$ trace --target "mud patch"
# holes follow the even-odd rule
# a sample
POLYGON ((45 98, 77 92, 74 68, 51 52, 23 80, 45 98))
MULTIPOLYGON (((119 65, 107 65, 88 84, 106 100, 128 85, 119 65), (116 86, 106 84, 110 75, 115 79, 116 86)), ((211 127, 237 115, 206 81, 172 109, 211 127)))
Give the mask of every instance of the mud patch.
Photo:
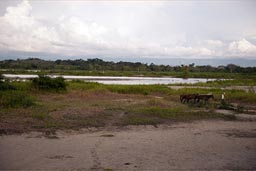
POLYGON ((46 131, 45 131, 43 136, 46 138, 51 139, 59 139, 59 138, 56 133, 56 130, 48 130, 46 131))
POLYGON ((53 156, 48 156, 45 158, 51 159, 55 159, 62 160, 74 158, 73 156, 65 155, 55 155, 53 156))
POLYGON ((127 162, 128 163, 124 163, 124 165, 131 165, 131 163, 127 162))
POLYGON ((112 134, 102 134, 104 135, 100 135, 100 137, 114 137, 114 135, 112 134))
POLYGON ((0 129, 0 136, 5 135, 20 134, 24 133, 25 131, 21 129, 12 129, 6 128, 8 129, 0 129))
POLYGON ((224 131, 224 133, 227 137, 242 138, 256 138, 256 132, 254 131, 244 131, 236 130, 233 130, 229 131, 224 131))

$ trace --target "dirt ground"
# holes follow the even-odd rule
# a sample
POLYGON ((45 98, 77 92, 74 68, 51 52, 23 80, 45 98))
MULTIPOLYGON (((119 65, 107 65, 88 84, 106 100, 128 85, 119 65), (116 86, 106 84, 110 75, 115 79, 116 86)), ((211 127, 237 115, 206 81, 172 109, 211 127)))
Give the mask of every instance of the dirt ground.
POLYGON ((53 136, 43 136, 42 133, 34 132, 28 134, 0 136, 0 170, 72 170, 76 171, 89 170, 256 170, 256 122, 210 120, 212 121, 199 121, 188 123, 179 123, 171 125, 160 125, 159 127, 147 126, 132 126, 101 131, 85 130, 78 132, 59 132, 53 136))

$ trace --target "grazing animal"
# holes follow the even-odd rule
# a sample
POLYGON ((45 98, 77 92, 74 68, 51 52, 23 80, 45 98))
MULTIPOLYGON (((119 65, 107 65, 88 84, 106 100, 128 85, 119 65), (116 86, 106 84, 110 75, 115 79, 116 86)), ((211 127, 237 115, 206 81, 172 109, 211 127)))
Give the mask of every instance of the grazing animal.
POLYGON ((194 100, 194 103, 196 101, 198 94, 182 94, 184 95, 180 95, 180 99, 181 103, 185 103, 185 102, 189 103, 190 100, 194 100))
POLYGON ((214 99, 214 96, 211 94, 199 94, 198 96, 197 94, 196 101, 196 102, 200 102, 200 100, 204 100, 202 101, 207 102, 210 98, 214 99))

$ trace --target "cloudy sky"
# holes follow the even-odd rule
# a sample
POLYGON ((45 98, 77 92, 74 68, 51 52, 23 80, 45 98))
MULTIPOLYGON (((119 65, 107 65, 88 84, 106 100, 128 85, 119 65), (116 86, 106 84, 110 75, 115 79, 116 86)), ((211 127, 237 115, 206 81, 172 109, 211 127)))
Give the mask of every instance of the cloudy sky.
POLYGON ((222 1, 218 0, 204 1, 88 1, 52 1, 54 0, 42 1, 32 0, 12 1, 0 1, 0 59, 7 58, 11 56, 21 57, 28 54, 35 54, 39 57, 52 56, 56 56, 65 58, 70 57, 112 57, 116 58, 120 57, 139 58, 186 58, 190 59, 197 58, 211 59, 216 58, 233 58, 256 59, 256 0, 246 0, 222 1))

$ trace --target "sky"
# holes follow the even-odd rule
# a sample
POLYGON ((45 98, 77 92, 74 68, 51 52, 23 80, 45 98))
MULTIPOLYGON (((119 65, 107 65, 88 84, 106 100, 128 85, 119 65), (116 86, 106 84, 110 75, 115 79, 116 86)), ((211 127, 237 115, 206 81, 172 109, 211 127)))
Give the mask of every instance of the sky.
POLYGON ((6 59, 16 57, 22 58, 30 55, 47 59, 87 58, 92 57, 104 58, 109 57, 114 58, 131 59, 150 58, 155 60, 164 58, 195 59, 243 59, 256 60, 256 0, 234 0, 222 1, 218 0, 200 1, 129 1, 89 1, 47 0, 43 1, 33 0, 16 0, 6 1, 0 1, 0 59, 6 59))

